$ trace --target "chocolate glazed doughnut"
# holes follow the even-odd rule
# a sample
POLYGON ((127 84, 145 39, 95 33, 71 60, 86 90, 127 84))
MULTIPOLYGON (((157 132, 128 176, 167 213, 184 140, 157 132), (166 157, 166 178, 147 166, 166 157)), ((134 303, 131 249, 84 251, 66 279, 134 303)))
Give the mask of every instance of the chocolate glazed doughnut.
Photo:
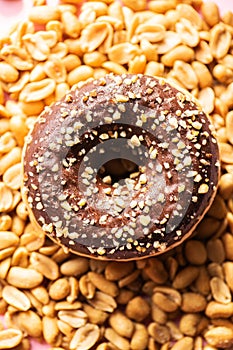
POLYGON ((24 149, 22 194, 29 211, 30 217, 38 230, 46 232, 50 238, 72 252, 89 257, 112 260, 125 260, 136 259, 157 255, 174 247, 190 236, 213 201, 219 177, 219 155, 217 143, 208 117, 190 94, 170 84, 165 80, 143 75, 129 75, 109 75, 104 78, 87 82, 79 89, 74 89, 60 101, 45 109, 38 119, 28 138, 24 149))

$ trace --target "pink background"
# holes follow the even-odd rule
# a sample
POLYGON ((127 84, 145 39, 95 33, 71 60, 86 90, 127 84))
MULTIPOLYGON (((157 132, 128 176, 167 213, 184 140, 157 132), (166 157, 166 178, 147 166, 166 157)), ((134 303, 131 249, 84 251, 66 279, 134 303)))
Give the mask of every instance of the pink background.
MULTIPOLYGON (((32 0, 0 0, 0 37, 6 33, 7 29, 13 24, 17 21, 26 18, 29 10, 32 6, 33 2, 32 0)), ((233 0, 214 0, 219 5, 222 14, 228 10, 233 10, 233 0)), ((50 348, 46 345, 36 342, 32 340, 32 350, 43 350, 50 348)), ((57 0, 48 0, 47 3, 52 5, 56 4, 57 0)))

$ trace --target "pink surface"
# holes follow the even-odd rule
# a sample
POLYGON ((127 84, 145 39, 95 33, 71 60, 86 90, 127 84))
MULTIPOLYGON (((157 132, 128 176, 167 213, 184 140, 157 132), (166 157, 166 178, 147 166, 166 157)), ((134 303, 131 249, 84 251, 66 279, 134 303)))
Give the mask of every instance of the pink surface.
MULTIPOLYGON (((33 3, 33 0, 0 0, 0 38, 7 31, 9 27, 18 21, 27 18, 27 14, 33 3)), ((222 14, 228 10, 233 10, 233 4, 232 0, 214 0, 219 5, 222 14)), ((33 350, 43 350, 51 348, 44 344, 39 343, 33 340, 31 342, 33 350)), ((57 2, 56 0, 51 0, 47 3, 54 4, 57 2)), ((0 315, 0 319, 4 319, 1 317, 0 315)))

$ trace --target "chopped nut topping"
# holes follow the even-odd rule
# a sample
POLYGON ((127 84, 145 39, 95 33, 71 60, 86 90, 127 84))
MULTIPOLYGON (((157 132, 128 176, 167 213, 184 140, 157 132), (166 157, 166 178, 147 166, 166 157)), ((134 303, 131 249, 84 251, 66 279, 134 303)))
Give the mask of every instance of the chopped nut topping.
POLYGON ((203 194, 207 193, 209 190, 209 186, 206 184, 201 184, 198 190, 198 193, 203 194))

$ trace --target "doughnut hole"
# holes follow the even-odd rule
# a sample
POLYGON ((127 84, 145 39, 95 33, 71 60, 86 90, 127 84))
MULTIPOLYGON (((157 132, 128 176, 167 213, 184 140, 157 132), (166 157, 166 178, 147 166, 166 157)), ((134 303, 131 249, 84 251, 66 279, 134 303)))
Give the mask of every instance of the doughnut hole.
POLYGON ((98 174, 103 183, 108 184, 112 184, 117 183, 124 179, 138 177, 140 173, 140 168, 137 164, 132 161, 122 158, 117 158, 111 160, 107 162, 99 169, 98 174))

